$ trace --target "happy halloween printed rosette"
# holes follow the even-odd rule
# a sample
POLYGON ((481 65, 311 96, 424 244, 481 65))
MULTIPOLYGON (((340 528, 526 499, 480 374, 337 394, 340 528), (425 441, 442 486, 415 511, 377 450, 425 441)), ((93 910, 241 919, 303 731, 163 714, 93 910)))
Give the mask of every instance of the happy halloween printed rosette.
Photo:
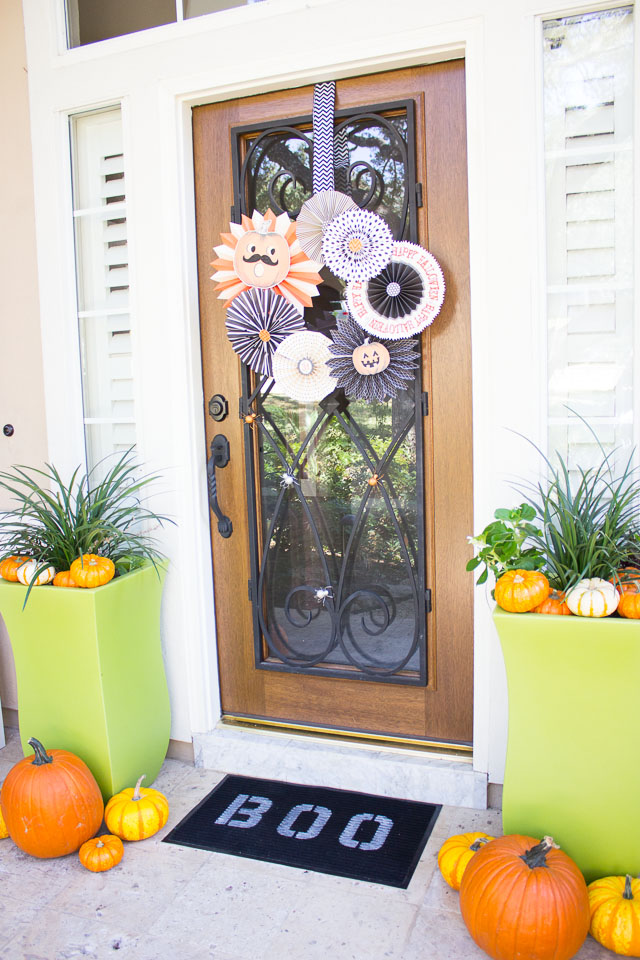
POLYGON ((351 315, 362 328, 373 336, 388 340, 407 338, 419 333, 433 322, 441 309, 445 293, 445 282, 441 268, 433 255, 419 245, 406 242, 396 242, 391 258, 385 267, 375 276, 367 280, 353 281, 346 286, 346 297, 351 315))

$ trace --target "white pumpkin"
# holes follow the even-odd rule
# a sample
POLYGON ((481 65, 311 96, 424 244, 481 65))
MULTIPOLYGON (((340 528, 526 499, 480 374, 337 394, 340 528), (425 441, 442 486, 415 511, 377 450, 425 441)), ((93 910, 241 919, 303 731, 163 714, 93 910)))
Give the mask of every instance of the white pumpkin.
POLYGON ((34 560, 29 560, 16 569, 16 574, 19 582, 27 586, 37 586, 46 584, 52 581, 56 573, 55 569, 52 565, 41 570, 36 579, 33 579, 36 572, 42 565, 41 562, 34 560))
POLYGON ((598 578, 580 580, 566 596, 566 602, 572 613, 579 616, 596 617, 603 617, 612 614, 618 606, 620 595, 614 585, 608 581, 598 578))

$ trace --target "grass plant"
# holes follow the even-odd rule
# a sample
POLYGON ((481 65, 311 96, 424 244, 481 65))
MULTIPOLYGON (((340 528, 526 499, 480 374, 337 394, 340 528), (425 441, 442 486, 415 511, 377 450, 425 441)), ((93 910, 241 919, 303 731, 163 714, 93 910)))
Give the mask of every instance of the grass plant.
POLYGON ((162 557, 153 538, 146 530, 150 525, 159 526, 172 521, 147 507, 149 485, 160 478, 150 474, 140 475, 133 451, 129 449, 108 465, 108 458, 86 473, 78 465, 67 484, 53 465, 46 464, 44 469, 15 465, 10 472, 0 472, 0 486, 10 494, 16 506, 0 516, 0 558, 16 554, 32 557, 44 568, 51 564, 58 570, 68 570, 73 560, 84 554, 97 554, 108 557, 113 561, 118 576, 147 563, 156 564, 162 557))

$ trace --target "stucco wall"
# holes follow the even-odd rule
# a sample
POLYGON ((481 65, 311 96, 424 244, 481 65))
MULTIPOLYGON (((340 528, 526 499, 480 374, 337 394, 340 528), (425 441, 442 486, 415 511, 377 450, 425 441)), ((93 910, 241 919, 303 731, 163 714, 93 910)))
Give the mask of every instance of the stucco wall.
MULTIPOLYGON (((47 458, 35 237, 34 204, 25 41, 21 0, 2 0, 0 7, 0 115, 3 130, 2 175, 0 179, 0 289, 2 293, 2 307, 0 311, 0 428, 10 423, 15 430, 10 438, 0 431, 0 470, 6 470, 16 463, 39 465, 47 458)), ((0 697, 3 707, 17 708, 15 677, 12 653, 4 625, 0 617, 0 697)), ((9 505, 9 497, 0 488, 0 510, 9 505)))

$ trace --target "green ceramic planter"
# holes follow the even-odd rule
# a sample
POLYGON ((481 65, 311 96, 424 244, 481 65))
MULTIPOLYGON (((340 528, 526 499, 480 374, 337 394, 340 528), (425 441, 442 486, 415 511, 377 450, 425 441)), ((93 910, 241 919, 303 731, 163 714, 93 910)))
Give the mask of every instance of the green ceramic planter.
POLYGON ((5 622, 13 649, 17 678, 20 733, 25 755, 32 752, 26 741, 36 736, 46 747, 68 749, 82 758, 93 772, 106 800, 124 787, 133 785, 143 772, 149 785, 156 778, 166 754, 170 730, 169 699, 160 642, 160 603, 166 568, 150 566, 118 578, 96 589, 60 588, 49 585, 33 589, 23 611, 26 587, 0 580, 0 612, 5 622))
POLYGON ((576 862, 589 882, 604 875, 640 874, 640 622, 618 618, 591 618, 506 613, 498 608, 493 615, 503 650, 509 692, 509 729, 503 800, 503 831, 540 837, 549 833, 576 862))

